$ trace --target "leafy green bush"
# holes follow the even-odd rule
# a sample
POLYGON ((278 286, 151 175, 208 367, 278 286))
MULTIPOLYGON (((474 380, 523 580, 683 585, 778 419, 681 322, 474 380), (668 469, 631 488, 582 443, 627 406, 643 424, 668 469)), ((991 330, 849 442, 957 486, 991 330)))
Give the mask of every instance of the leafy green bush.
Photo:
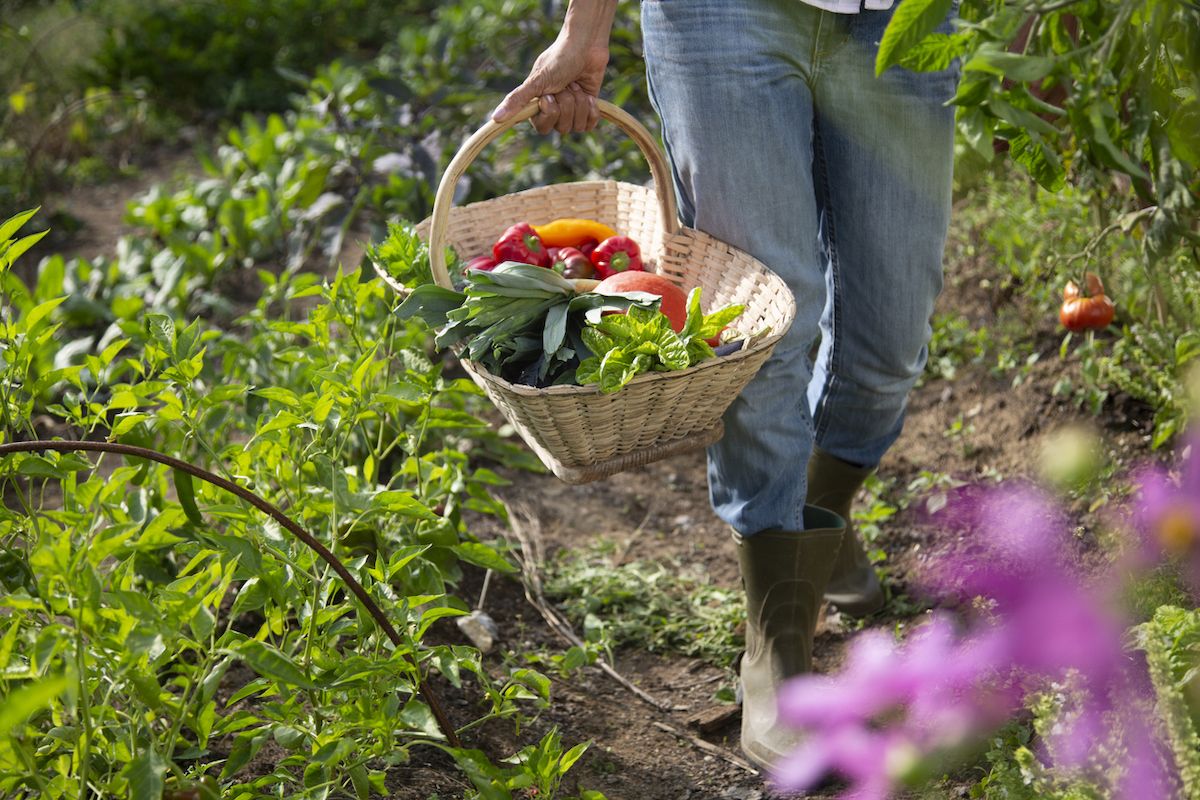
MULTIPOLYGON (((879 72, 898 63, 918 70, 943 69, 954 59, 961 59, 962 79, 956 97, 961 161, 969 174, 961 185, 978 185, 982 165, 996 163, 998 150, 1022 166, 1039 186, 1059 196, 1081 193, 1096 215, 1079 229, 1085 241, 1066 258, 1048 258, 1045 265, 1063 281, 1091 269, 1107 280, 1118 265, 1104 257, 1109 235, 1120 233, 1126 309, 1119 321, 1125 337, 1110 359, 1094 351, 1090 335, 1080 360, 1092 385, 1114 384, 1157 406, 1155 446, 1177 434, 1188 411, 1183 384, 1200 343, 1194 332, 1200 323, 1195 274, 1200 261, 1200 203, 1196 203, 1200 181, 1200 7, 1168 0, 1066 3, 1047 7, 1033 1, 965 0, 959 10, 963 23, 954 34, 931 33, 953 6, 952 0, 912 0, 884 34, 876 66, 879 72)), ((1022 290, 1042 294, 1052 286, 1024 284, 1022 290)), ((1102 389, 1087 392, 1094 407, 1104 398, 1102 389)))
POLYGON ((94 85, 117 87, 133 84, 143 86, 153 94, 201 109, 213 109, 226 113, 245 111, 267 112, 284 110, 290 105, 291 84, 283 73, 289 71, 307 75, 350 49, 376 50, 391 38, 406 18, 427 14, 427 2, 383 3, 373 0, 216 0, 210 3, 193 0, 158 0, 114 5, 103 12, 111 31, 85 76, 94 85))
MULTIPOLYGON (((194 486, 190 473, 131 455, 94 465, 72 453, 12 451, 0 456, 0 486, 12 502, 0 511, 0 709, 0 794, 31 793, 53 798, 89 793, 158 800, 170 775, 184 781, 219 772, 224 790, 250 798, 316 788, 364 797, 383 788, 384 771, 422 744, 446 747, 479 786, 491 785, 478 752, 454 746, 423 684, 431 672, 461 691, 463 673, 474 675, 485 709, 478 720, 517 717, 548 702, 549 680, 527 669, 493 682, 475 649, 422 643, 435 621, 467 610, 451 593, 465 562, 503 572, 513 571, 501 546, 477 540, 464 525, 462 511, 504 514, 487 490, 501 479, 468 457, 494 435, 466 409, 479 392, 468 379, 449 379, 423 354, 423 335, 401 325, 385 287, 353 270, 320 287, 310 274, 280 281, 266 275, 267 292, 234 332, 149 312, 114 324, 121 335, 98 353, 46 370, 38 359, 55 359, 60 324, 49 317, 62 298, 43 301, 11 291, 0 318, 1 447, 31 436, 35 400, 81 438, 151 449, 205 469, 278 509, 332 554, 330 562, 286 535, 278 517, 264 517, 209 481, 194 486), (288 751, 274 772, 248 782, 241 771, 269 740, 288 751), (273 311, 313 295, 320 299, 304 321, 273 311), (223 692, 222 680, 237 663, 255 673, 248 683, 223 692), (335 560, 366 594, 349 597, 349 584, 330 570, 335 560), (367 610, 365 596, 399 632, 394 636, 367 610)), ((563 755, 554 733, 494 778, 514 787, 557 784, 583 746, 563 755)), ((7 288, 8 268, 40 235, 14 239, 29 212, 0 225, 0 279, 7 288)))

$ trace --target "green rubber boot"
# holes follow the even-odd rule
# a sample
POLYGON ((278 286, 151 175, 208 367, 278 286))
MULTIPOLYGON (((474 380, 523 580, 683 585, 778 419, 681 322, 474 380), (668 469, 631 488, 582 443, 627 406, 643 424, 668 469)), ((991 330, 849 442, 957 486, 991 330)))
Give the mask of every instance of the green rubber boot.
POLYGON ((834 570, 825 593, 825 599, 842 612, 851 616, 862 617, 878 611, 884 606, 885 598, 877 573, 867 557, 862 543, 851 520, 851 508, 854 497, 873 470, 858 468, 815 447, 807 469, 808 481, 807 503, 826 509, 840 516, 847 521, 845 533, 834 570))
POLYGON ((799 745, 802 734, 796 730, 779 724, 777 694, 780 684, 790 677, 812 671, 813 641, 826 583, 836 561, 846 522, 827 510, 807 505, 804 510, 805 531, 764 530, 751 536, 734 535, 746 597, 746 650, 740 665, 742 705, 741 743, 744 754, 759 767, 768 768, 799 745))

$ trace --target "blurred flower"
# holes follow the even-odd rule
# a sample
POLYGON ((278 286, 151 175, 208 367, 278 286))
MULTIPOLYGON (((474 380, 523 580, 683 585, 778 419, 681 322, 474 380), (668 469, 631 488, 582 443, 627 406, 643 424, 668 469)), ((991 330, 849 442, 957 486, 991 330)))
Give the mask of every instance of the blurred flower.
MULTIPOLYGON (((1126 624, 1108 599, 1116 595, 1105 582, 1087 581, 1071 566, 1066 521, 1058 507, 1033 488, 958 491, 934 517, 963 532, 958 548, 935 559, 925 577, 927 586, 942 596, 977 601, 970 608, 984 613, 962 614, 963 629, 946 613, 936 614, 901 646, 883 632, 865 632, 851 647, 846 668, 836 676, 806 675, 794 679, 780 692, 781 716, 792 724, 815 732, 798 751, 779 765, 774 777, 785 790, 808 789, 833 772, 851 784, 845 798, 868 800, 887 797, 895 784, 914 774, 931 757, 968 744, 1004 722, 1021 706, 1027 688, 1041 679, 1071 675, 1073 684, 1084 688, 1070 714, 1046 734, 1046 744, 1060 766, 1079 767, 1121 719, 1113 698, 1129 692, 1128 662, 1121 642, 1126 624)), ((1145 777, 1158 767, 1140 763, 1128 765, 1130 773, 1145 777)), ((1143 793, 1142 800, 1161 795, 1143 793)))
POLYGON ((1160 466, 1149 467, 1141 471, 1134 481, 1139 487, 1133 518, 1134 526, 1142 536, 1149 549, 1148 557, 1154 559, 1163 556, 1186 556, 1191 562, 1194 584, 1200 587, 1200 486, 1200 435, 1193 434, 1184 448, 1179 469, 1174 472, 1160 466))
POLYGON ((1067 425, 1058 429, 1047 438, 1040 453, 1039 470, 1041 477, 1053 486, 1063 489, 1077 488, 1096 478, 1107 462, 1103 440, 1093 426, 1067 425))
POLYGON ((779 765, 774 778, 784 789, 808 789, 832 772, 851 782, 851 792, 844 797, 864 800, 887 797, 892 786, 918 768, 924 755, 936 750, 957 747, 1002 722, 1017 708, 1021 697, 994 673, 997 640, 988 637, 964 639, 956 635, 950 615, 938 614, 901 646, 883 631, 867 631, 852 644, 844 671, 835 676, 809 675, 792 680, 780 691, 780 716, 795 726, 818 730, 820 735, 809 737, 803 747, 779 765))

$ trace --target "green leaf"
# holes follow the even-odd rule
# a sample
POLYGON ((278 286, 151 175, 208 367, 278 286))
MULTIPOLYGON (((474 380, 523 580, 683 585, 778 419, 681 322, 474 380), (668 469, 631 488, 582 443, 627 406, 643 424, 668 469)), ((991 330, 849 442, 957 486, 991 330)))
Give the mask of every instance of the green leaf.
POLYGON ((1125 154, 1111 139, 1104 118, 1115 118, 1115 112, 1108 105, 1094 104, 1088 110, 1088 117, 1091 124, 1091 143, 1094 148, 1099 148, 1097 155, 1109 166, 1133 177, 1149 180, 1149 177, 1143 169, 1128 158, 1125 154))
POLYGON ((542 347, 543 351, 549 358, 558 352, 566 337, 567 321, 569 306, 565 304, 559 304, 548 309, 544 329, 542 347))
POLYGON ((255 672, 262 676, 286 685, 306 689, 316 689, 321 688, 308 678, 294 661, 276 649, 256 640, 249 640, 237 646, 236 652, 255 672))
POLYGON ((173 321, 170 317, 160 314, 147 314, 145 323, 148 334, 169 352, 174 353, 175 333, 175 326, 173 321))
POLYGON ((254 390, 253 394, 290 407, 295 408, 301 406, 300 401, 295 392, 283 387, 265 387, 263 388, 254 390))
POLYGON ((347 771, 350 777, 355 793, 359 800, 369 800, 371 789, 368 771, 364 764, 358 764, 349 768, 347 771))
POLYGON ((669 329, 662 333, 657 341, 658 357, 662 367, 666 370, 679 370, 686 369, 690 364, 687 347, 683 340, 676 333, 669 329))
POLYGON ((57 306, 67 299, 66 297, 59 297, 40 304, 31 309, 25 316, 24 322, 27 330, 31 331, 57 306))
POLYGON ((999 78, 989 77, 971 81, 967 75, 960 82, 955 95, 948 104, 963 107, 978 106, 985 102, 991 95, 994 88, 999 88, 999 78))
POLYGON ((1192 359, 1200 355, 1200 333, 1193 331, 1188 331, 1183 334, 1176 340, 1175 349, 1176 366, 1181 366, 1192 359))
POLYGON ((424 284, 414 288, 396 311, 396 315, 399 319, 406 320, 414 316, 419 317, 431 328, 439 328, 447 324, 449 312, 460 308, 466 300, 466 295, 435 284, 424 284))
POLYGON ((485 544, 476 542, 463 542, 450 547, 462 560, 477 566, 503 573, 514 573, 518 571, 516 566, 510 563, 499 553, 494 549, 485 544))
POLYGON ((1050 136, 1058 136, 1061 132, 1051 124, 1034 113, 1013 105, 999 96, 992 96, 987 100, 987 105, 990 111, 996 116, 1015 127, 1028 131, 1032 131, 1050 136))
POLYGON ((397 277, 402 284, 409 286, 434 285, 429 261, 428 248, 416 233, 415 228, 411 223, 388 223, 388 234, 385 240, 377 246, 370 246, 366 248, 367 255, 381 272, 397 277))
POLYGON ((275 741, 282 747, 287 750, 295 750, 302 747, 307 737, 304 732, 295 728, 284 725, 276 725, 272 731, 275 741))
POLYGON ((44 707, 70 687, 73 682, 67 675, 44 679, 17 689, 7 696, 0 710, 0 735, 8 735, 14 727, 25 723, 32 714, 44 707))
POLYGON ((512 800, 512 795, 504 785, 505 779, 504 773, 494 765, 483 751, 448 748, 443 748, 454 757, 457 766, 468 778, 474 786, 483 800, 512 800))
POLYGON ((1017 82, 1024 83, 1034 82, 1046 77, 1056 66, 1056 60, 1048 57, 1028 56, 1009 52, 1005 50, 984 49, 980 48, 962 67, 963 73, 974 72, 981 72, 1003 76, 1017 82))
POLYGON ((400 714, 400 720, 412 730, 423 733, 431 738, 438 739, 444 739, 445 737, 437 723, 437 721, 429 707, 424 703, 415 699, 411 699, 405 705, 400 714))
POLYGON ((1183 105, 1170 115, 1165 124, 1165 128, 1168 138, 1172 155, 1190 164, 1194 167, 1200 168, 1200 105, 1193 100, 1183 105))
POLYGON ((125 771, 130 785, 130 800, 161 800, 165 785, 165 776, 168 766, 166 761, 160 754, 153 750, 148 750, 128 764, 125 771))
POLYGON ((989 162, 995 159, 995 118, 987 114, 979 107, 962 107, 957 119, 958 127, 964 138, 969 145, 989 162))
POLYGON ((881 75, 892 66, 898 64, 901 58, 912 48, 940 25, 952 8, 952 0, 905 0, 898 5, 880 43, 876 61, 876 75, 881 75))
MULTIPOLYGON (((6 263, 10 265, 36 243, 49 233, 49 229, 26 236, 12 243, 2 251, 2 256, 6 263)), ((5 237, 0 237, 0 244, 3 244, 5 237)))
POLYGON ((575 746, 562 756, 558 765, 558 770, 560 774, 565 774, 576 762, 590 746, 592 742, 590 741, 575 746))
POLYGON ((1043 142, 1038 134, 1023 132, 1012 138, 1009 143, 1009 155, 1024 167, 1040 186, 1050 192, 1059 192, 1065 184, 1065 169, 1055 153, 1043 142))
POLYGON ((962 56, 967 48, 969 40, 965 35, 933 33, 918 43, 899 60, 902 67, 918 72, 939 71, 947 69, 955 58, 962 56))
POLYGON ((585 344, 589 350, 597 358, 597 368, 600 360, 607 352, 617 346, 616 341, 611 337, 592 327, 582 329, 581 336, 585 344))
POLYGON ((37 455, 25 455, 17 464, 16 473, 28 476, 58 480, 64 480, 68 477, 66 473, 58 469, 55 465, 45 458, 37 455))
POLYGON ((220 775, 223 780, 230 777, 252 761, 255 756, 269 737, 269 733, 256 730, 243 731, 236 736, 233 746, 220 775))
POLYGON ((17 214, 7 219, 4 223, 0 224, 0 242, 10 239, 24 224, 36 214, 40 207, 39 206, 17 214))

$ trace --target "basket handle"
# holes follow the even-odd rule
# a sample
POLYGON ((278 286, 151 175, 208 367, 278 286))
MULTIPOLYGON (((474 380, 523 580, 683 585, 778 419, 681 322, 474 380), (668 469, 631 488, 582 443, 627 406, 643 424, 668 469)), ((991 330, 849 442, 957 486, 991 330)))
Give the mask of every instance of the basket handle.
MULTIPOLYGON (((452 288, 445 257, 447 229, 456 185, 470 164, 488 144, 518 123, 537 115, 539 108, 536 98, 511 117, 499 123, 489 120, 465 142, 448 166, 439 184, 430 223, 429 251, 433 277, 438 284, 446 288, 452 288)), ((680 230, 670 172, 660 147, 648 130, 632 116, 619 107, 603 100, 597 100, 601 117, 614 123, 632 138, 646 158, 650 168, 659 204, 661 228, 669 235, 680 230)))

